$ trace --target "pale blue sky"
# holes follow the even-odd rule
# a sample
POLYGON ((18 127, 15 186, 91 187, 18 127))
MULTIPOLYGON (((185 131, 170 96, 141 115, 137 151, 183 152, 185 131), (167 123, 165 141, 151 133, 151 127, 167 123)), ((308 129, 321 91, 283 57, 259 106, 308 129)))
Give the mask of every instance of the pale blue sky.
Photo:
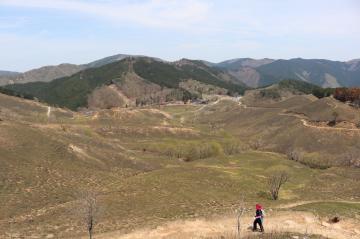
POLYGON ((260 58, 324 58, 336 60, 348 60, 360 57, 360 1, 355 0, 209 0, 63 0, 0 0, 0 70, 24 71, 35 67, 66 62, 79 64, 89 62, 103 57, 121 53, 147 55, 162 58, 166 60, 174 60, 182 58, 203 59, 215 62, 233 58, 245 57, 260 58))

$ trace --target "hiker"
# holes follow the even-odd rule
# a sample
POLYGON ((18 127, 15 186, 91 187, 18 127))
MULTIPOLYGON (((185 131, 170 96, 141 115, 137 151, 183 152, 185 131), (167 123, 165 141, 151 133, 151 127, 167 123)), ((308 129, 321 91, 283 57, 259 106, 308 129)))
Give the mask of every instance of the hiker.
POLYGON ((257 229, 257 227, 258 223, 260 227, 260 231, 263 232, 264 232, 263 223, 263 219, 264 215, 262 206, 260 204, 256 204, 256 212, 255 219, 253 225, 253 231, 256 231, 257 229))

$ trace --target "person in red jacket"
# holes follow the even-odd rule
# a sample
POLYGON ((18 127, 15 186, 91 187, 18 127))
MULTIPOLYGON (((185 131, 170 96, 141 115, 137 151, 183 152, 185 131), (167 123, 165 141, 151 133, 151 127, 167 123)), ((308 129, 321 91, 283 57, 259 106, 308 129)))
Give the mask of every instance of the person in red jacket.
POLYGON ((260 204, 256 204, 256 212, 255 219, 253 223, 253 231, 256 231, 257 229, 257 225, 261 226, 260 227, 260 231, 263 232, 264 232, 263 223, 263 219, 264 215, 262 206, 260 204))

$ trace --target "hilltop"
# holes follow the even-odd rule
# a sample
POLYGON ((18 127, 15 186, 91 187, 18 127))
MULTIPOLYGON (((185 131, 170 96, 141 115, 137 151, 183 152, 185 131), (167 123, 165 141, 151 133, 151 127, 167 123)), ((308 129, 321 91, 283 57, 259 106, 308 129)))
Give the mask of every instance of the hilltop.
POLYGON ((301 98, 315 98, 319 98, 328 97, 334 94, 335 90, 334 88, 322 88, 316 85, 302 81, 296 80, 283 80, 279 82, 269 86, 261 87, 253 89, 246 91, 245 96, 242 100, 244 103, 250 106, 257 106, 268 105, 272 103, 276 103, 282 101, 284 101, 290 98, 297 98, 292 96, 308 95, 305 97, 298 97, 301 98))

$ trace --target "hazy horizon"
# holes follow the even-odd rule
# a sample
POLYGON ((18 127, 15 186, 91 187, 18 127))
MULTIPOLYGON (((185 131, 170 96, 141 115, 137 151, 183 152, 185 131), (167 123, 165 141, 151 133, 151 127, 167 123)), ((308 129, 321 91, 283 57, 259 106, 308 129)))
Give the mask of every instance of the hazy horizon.
POLYGON ((90 63, 104 58, 122 54, 125 55, 141 56, 148 57, 157 58, 166 61, 171 62, 183 59, 197 60, 201 60, 206 61, 212 63, 219 63, 227 61, 235 60, 240 59, 248 59, 259 60, 263 59, 282 60, 288 60, 302 58, 300 59, 313 60, 327 60, 344 62, 348 62, 354 60, 360 60, 360 56, 359 58, 350 59, 346 60, 329 59, 321 58, 305 58, 301 57, 281 58, 274 58, 268 57, 260 58, 246 57, 242 57, 227 59, 215 62, 207 60, 208 59, 194 58, 182 57, 177 59, 171 60, 164 59, 160 57, 156 56, 152 56, 141 54, 127 54, 119 53, 117 54, 110 55, 104 56, 100 56, 99 58, 90 60, 91 61, 83 62, 61 62, 52 64, 48 64, 36 66, 29 69, 27 69, 20 71, 15 70, 3 69, 0 68, 0 71, 5 71, 22 73, 31 70, 36 69, 47 66, 54 66, 64 64, 69 64, 82 65, 90 63))
POLYGON ((0 50, 2 54, 0 61, 0 70, 17 71, 21 72, 46 65, 55 65, 63 63, 84 64, 105 57, 118 54, 143 55, 160 58, 169 61, 185 58, 206 60, 214 63, 236 58, 249 58, 260 59, 264 58, 281 59, 303 58, 308 59, 324 59, 344 61, 360 58, 360 49, 358 45, 360 38, 360 29, 357 24, 360 20, 360 3, 354 0, 338 1, 270 1, 240 1, 230 0, 225 2, 217 0, 138 0, 134 1, 94 0, 90 1, 80 0, 55 0, 50 2, 43 0, 0 0, 0 50))

